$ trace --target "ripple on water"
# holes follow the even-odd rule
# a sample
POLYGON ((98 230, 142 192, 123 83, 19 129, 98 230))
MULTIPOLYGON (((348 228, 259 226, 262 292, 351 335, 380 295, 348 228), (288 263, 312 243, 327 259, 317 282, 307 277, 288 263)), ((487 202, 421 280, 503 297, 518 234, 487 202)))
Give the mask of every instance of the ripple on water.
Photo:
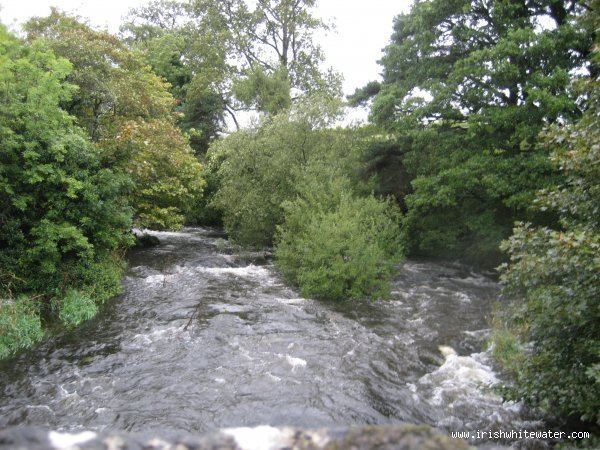
POLYGON ((131 252, 131 269, 124 283, 125 295, 110 303, 103 313, 75 332, 48 342, 0 369, 0 426, 36 424, 74 430, 112 428, 140 431, 165 429, 198 432, 221 427, 243 427, 263 424, 314 427, 371 423, 424 422, 454 431, 469 425, 481 429, 500 424, 506 428, 524 420, 519 404, 505 404, 489 387, 499 380, 482 348, 488 331, 486 317, 497 295, 497 284, 462 267, 409 261, 398 271, 390 301, 330 303, 301 298, 296 290, 286 286, 268 263, 261 265, 261 254, 245 259, 234 253, 225 255, 214 230, 188 229, 178 232, 151 232, 161 240, 161 246, 131 252), (449 345, 456 349, 440 355, 438 345, 449 345))

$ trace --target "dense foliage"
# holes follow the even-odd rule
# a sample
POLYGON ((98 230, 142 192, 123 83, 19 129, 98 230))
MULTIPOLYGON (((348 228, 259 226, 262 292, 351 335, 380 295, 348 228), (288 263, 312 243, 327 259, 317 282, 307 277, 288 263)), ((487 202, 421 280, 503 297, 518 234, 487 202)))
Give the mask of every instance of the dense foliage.
POLYGON ((123 250, 132 242, 131 227, 180 228, 201 196, 204 184, 200 163, 193 154, 187 138, 177 126, 173 109, 175 102, 168 90, 168 85, 151 71, 140 57, 110 33, 94 30, 74 18, 53 10, 49 16, 33 19, 26 24, 27 42, 21 42, 2 30, 0 77, 3 101, 0 107, 0 190, 3 194, 0 208, 0 358, 31 344, 43 337, 43 324, 58 322, 67 327, 75 326, 96 315, 99 304, 120 292, 123 250))
POLYGON ((371 118, 390 133, 390 145, 373 149, 373 165, 387 169, 397 166, 396 175, 383 173, 384 190, 400 195, 405 206, 409 246, 413 254, 452 257, 491 267, 499 260, 498 243, 509 235, 514 219, 539 221, 552 220, 552 216, 528 209, 536 191, 555 182, 560 177, 548 162, 546 149, 536 145, 540 130, 549 123, 576 117, 581 113, 576 98, 569 88, 573 73, 588 64, 593 28, 576 20, 586 8, 575 1, 559 2, 552 0, 529 2, 462 0, 416 1, 410 12, 395 18, 393 37, 381 61, 383 68, 383 83, 371 83, 351 98, 357 104, 374 97, 371 118))
POLYGON ((231 33, 221 15, 216 2, 212 6, 205 2, 204 7, 188 1, 156 0, 131 12, 126 23, 122 25, 122 34, 127 42, 141 53, 156 74, 164 78, 170 85, 170 90, 178 104, 176 108, 182 115, 179 125, 189 133, 194 150, 198 153, 205 153, 208 146, 225 127, 225 114, 230 102, 228 95, 232 73, 232 68, 228 61, 232 48, 231 33))
POLYGON ((381 297, 387 295, 394 265, 403 256, 399 230, 400 216, 397 206, 369 195, 369 183, 357 183, 361 156, 371 137, 356 130, 323 128, 329 117, 336 117, 336 101, 321 101, 313 97, 303 105, 265 120, 255 128, 237 132, 212 146, 209 152, 209 161, 218 166, 217 173, 219 184, 212 204, 222 211, 225 228, 233 240, 246 246, 258 247, 276 244, 276 263, 288 280, 299 287, 304 295, 329 299, 381 297))
POLYGON ((322 105, 311 112, 304 106, 295 112, 287 112, 265 120, 254 128, 239 131, 216 143, 209 152, 209 161, 221 160, 218 170, 219 187, 212 204, 222 211, 225 228, 232 238, 243 245, 259 247, 272 244, 276 226, 281 223, 283 218, 282 202, 295 196, 297 185, 307 167, 323 163, 326 158, 332 164, 329 170, 336 171, 340 165, 353 166, 352 161, 357 162, 360 149, 358 140, 351 132, 327 130, 322 127, 322 121, 336 109, 336 101, 314 102, 322 105))
POLYGON ((117 38, 106 32, 94 30, 74 18, 53 10, 49 16, 30 20, 25 26, 29 40, 41 40, 57 54, 72 61, 73 69, 67 80, 78 87, 69 102, 63 102, 65 109, 77 118, 80 125, 86 129, 91 140, 97 142, 103 149, 103 163, 126 172, 135 186, 128 199, 134 210, 134 218, 137 226, 161 229, 181 227, 190 204, 199 201, 202 192, 201 165, 193 155, 186 138, 175 124, 176 118, 172 111, 176 101, 168 91, 168 85, 148 68, 143 60, 117 38))
POLYGON ((153 229, 177 229, 184 225, 187 216, 192 210, 194 205, 201 197, 205 180, 200 176, 201 167, 191 150, 187 141, 170 119, 155 119, 143 121, 128 121, 120 128, 119 133, 111 142, 104 141, 103 146, 113 152, 127 155, 124 166, 131 177, 136 187, 130 194, 131 201, 135 208, 137 225, 153 229))
POLYGON ((511 305, 504 305, 495 318, 494 354, 514 376, 515 384, 506 389, 507 398, 519 400, 563 418, 600 423, 600 339, 600 282, 598 218, 600 210, 598 160, 598 59, 591 57, 598 27, 597 2, 543 0, 539 1, 417 0, 409 13, 396 17, 392 39, 382 58, 383 81, 370 83, 349 98, 356 105, 372 99, 371 119, 385 130, 365 154, 366 172, 375 175, 378 193, 394 195, 405 212, 404 229, 409 253, 457 259, 490 268, 503 260, 502 249, 511 257, 502 274, 506 295, 514 299, 511 305), (583 93, 578 87, 588 76, 591 80, 583 93))
POLYGON ((523 399, 551 414, 600 424, 600 143, 600 96, 597 79, 588 88, 590 108, 576 125, 552 128, 544 136, 544 145, 553 150, 552 161, 565 173, 565 182, 555 188, 540 191, 535 202, 537 208, 555 210, 560 218, 559 227, 537 227, 524 223, 518 224, 512 236, 502 246, 510 255, 510 263, 503 267, 503 279, 506 284, 505 292, 517 297, 511 308, 502 314, 503 322, 499 328, 496 352, 500 359, 515 375, 516 385, 507 391, 511 398, 523 399), (510 339, 503 338, 507 332, 510 339))
POLYGON ((346 178, 334 178, 321 183, 310 181, 299 187, 296 199, 283 202, 284 221, 278 228, 276 254, 276 262, 286 279, 299 286, 303 296, 337 300, 351 298, 358 299, 387 297, 389 293, 389 282, 395 270, 395 264, 401 261, 403 254, 400 230, 400 211, 394 203, 379 200, 372 196, 359 197, 353 194, 350 184, 346 178))
POLYGON ((128 178, 101 165, 101 151, 88 141, 83 131, 75 125, 75 119, 59 107, 72 99, 74 87, 65 82, 73 66, 66 60, 57 57, 39 41, 27 47, 0 29, 0 88, 3 101, 0 105, 0 297, 0 358, 15 349, 29 345, 42 336, 40 313, 50 308, 67 325, 76 324, 82 320, 72 304, 80 298, 93 296, 95 302, 101 302, 118 292, 120 287, 118 252, 127 242, 126 231, 131 227, 130 210, 121 197, 128 178))

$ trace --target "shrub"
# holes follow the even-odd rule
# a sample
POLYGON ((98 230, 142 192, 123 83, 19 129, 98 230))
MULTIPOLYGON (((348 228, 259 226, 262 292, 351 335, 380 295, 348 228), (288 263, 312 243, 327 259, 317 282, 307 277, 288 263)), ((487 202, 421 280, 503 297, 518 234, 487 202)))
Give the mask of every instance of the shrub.
POLYGON ((41 321, 37 309, 32 300, 24 296, 22 296, 15 300, 0 299, 0 359, 6 358, 19 349, 26 348, 41 340, 43 336, 41 321))
POLYGON ((213 200, 213 205, 222 211, 225 229, 234 241, 245 246, 254 247, 267 246, 271 244, 276 224, 280 223, 283 213, 281 203, 294 195, 295 178, 300 168, 301 149, 299 144, 310 136, 297 124, 288 122, 286 118, 279 117, 255 129, 240 131, 215 144, 210 151, 210 158, 224 158, 219 169, 220 186, 213 200))
POLYGON ((516 299, 505 313, 502 321, 518 340, 512 344, 513 356, 500 359, 515 375, 515 384, 505 392, 509 398, 524 400, 550 414, 600 424, 600 258, 600 145, 600 129, 598 125, 599 97, 596 83, 589 93, 590 108, 577 124, 560 128, 555 125, 545 137, 545 144, 554 151, 552 160, 564 173, 567 181, 555 189, 540 191, 536 203, 537 208, 557 211, 560 217, 560 226, 555 229, 520 223, 502 247, 510 254, 510 263, 502 267, 506 293, 516 299))
MULTIPOLYGON (((222 211, 213 204, 213 199, 220 188, 220 181, 219 170, 221 165, 226 158, 225 152, 221 151, 215 151, 205 155, 201 159, 203 166, 203 177, 206 183, 203 192, 203 196, 192 205, 192 209, 188 214, 188 221, 195 224, 211 226, 223 226, 222 211)), ((213 150, 217 147, 214 143, 213 150)))
POLYGON ((75 264, 72 271, 74 281, 70 285, 83 292, 87 292, 95 300, 97 304, 101 304, 122 292, 121 280, 125 266, 125 262, 122 256, 118 252, 110 255, 106 255, 103 259, 89 263, 75 264))
POLYGON ((360 178, 362 153, 372 138, 372 130, 326 128, 327 118, 335 116, 335 109, 328 101, 315 101, 311 104, 302 104, 285 113, 266 119, 254 128, 237 132, 212 146, 208 154, 208 166, 216 168, 218 189, 211 203, 222 212, 225 228, 232 240, 245 247, 263 247, 276 243, 276 262, 287 280, 300 287, 303 295, 327 299, 383 297, 389 292, 389 280, 402 252, 399 209, 389 201, 378 200, 371 194, 372 182, 360 178))
POLYGON ((353 195, 343 180, 334 180, 329 187, 329 191, 322 185, 315 190, 304 192, 298 199, 284 203, 285 219, 277 234, 276 263, 287 280, 300 287, 303 296, 336 300, 347 298, 373 298, 384 297, 389 294, 389 282, 394 270, 394 265, 400 261, 402 253, 399 228, 400 218, 399 209, 389 201, 382 201, 370 196, 362 198, 353 195))
POLYGON ((54 306, 58 311, 58 315, 62 323, 68 327, 74 327, 95 316, 98 310, 96 303, 90 296, 77 290, 70 289, 62 299, 54 301, 54 306))

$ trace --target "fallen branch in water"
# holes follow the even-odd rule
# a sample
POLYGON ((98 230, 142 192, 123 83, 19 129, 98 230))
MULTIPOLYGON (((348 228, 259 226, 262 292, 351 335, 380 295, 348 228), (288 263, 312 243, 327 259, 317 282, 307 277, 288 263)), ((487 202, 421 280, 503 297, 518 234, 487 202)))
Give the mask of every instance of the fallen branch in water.
POLYGON ((199 301, 198 303, 194 309, 192 314, 189 319, 186 325, 184 326, 183 331, 187 331, 188 328, 191 324, 194 317, 194 316, 198 310, 201 303, 199 301))

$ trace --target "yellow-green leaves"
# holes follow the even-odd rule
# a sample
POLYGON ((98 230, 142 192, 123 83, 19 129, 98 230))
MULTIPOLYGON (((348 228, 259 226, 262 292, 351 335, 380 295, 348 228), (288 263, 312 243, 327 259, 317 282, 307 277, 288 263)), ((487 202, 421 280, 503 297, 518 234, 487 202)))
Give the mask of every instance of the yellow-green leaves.
POLYGON ((20 296, 19 298, 12 300, 0 298, 0 359, 6 358, 19 349, 27 348, 42 339, 43 335, 41 321, 34 301, 24 296, 20 296))
MULTIPOLYGON (((31 20, 26 27, 29 39, 43 43, 62 56, 71 60, 73 71, 67 80, 77 84, 78 89, 68 106, 69 110, 86 129, 91 140, 97 141, 102 150, 103 163, 129 176, 131 191, 126 198, 133 209, 137 226, 163 229, 181 227, 191 206, 198 202, 202 192, 201 166, 191 153, 187 139, 175 124, 176 116, 173 111, 176 101, 169 92, 169 85, 151 71, 139 54, 133 51, 115 36, 103 31, 97 31, 67 15, 54 11, 49 16, 31 20)), ((75 197, 84 187, 75 180, 67 177, 62 180, 66 187, 68 196, 75 197)))
POLYGON ((179 129, 168 119, 156 119, 149 121, 129 121, 124 124, 115 140, 109 144, 119 151, 129 153, 124 166, 130 175, 135 187, 131 194, 133 203, 136 209, 136 223, 141 227, 160 229, 180 228, 185 223, 185 216, 201 197, 205 183, 202 177, 202 167, 192 152, 186 140, 179 129))

